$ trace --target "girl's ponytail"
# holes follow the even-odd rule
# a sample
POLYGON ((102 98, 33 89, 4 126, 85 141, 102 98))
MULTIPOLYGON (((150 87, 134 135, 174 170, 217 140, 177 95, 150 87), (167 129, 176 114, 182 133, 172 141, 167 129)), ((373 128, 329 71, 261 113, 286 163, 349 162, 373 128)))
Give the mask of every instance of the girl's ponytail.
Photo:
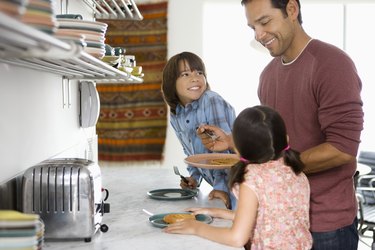
POLYGON ((283 153, 285 155, 283 156, 285 164, 291 167, 296 174, 298 174, 302 172, 305 166, 303 162, 301 161, 299 152, 294 150, 289 147, 290 148, 286 148, 283 153))

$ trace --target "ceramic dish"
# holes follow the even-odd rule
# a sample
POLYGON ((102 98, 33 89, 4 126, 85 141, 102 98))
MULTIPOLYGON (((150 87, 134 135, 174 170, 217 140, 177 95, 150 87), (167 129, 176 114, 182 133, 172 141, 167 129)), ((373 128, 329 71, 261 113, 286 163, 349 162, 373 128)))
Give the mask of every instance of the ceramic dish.
POLYGON ((99 53, 104 55, 105 53, 105 49, 101 48, 86 47, 85 46, 84 51, 90 54, 92 53, 97 54, 99 53))
POLYGON ((158 189, 147 192, 147 195, 151 198, 159 200, 181 200, 190 199, 195 196, 196 196, 198 192, 197 190, 185 189, 158 189))
POLYGON ((56 36, 55 34, 55 37, 61 40, 65 41, 69 43, 70 42, 72 42, 80 46, 85 47, 87 46, 87 44, 84 39, 80 38, 69 37, 61 36, 56 36))
POLYGON ((105 49, 105 47, 104 43, 98 42, 92 42, 86 41, 87 43, 87 47, 98 48, 105 49))
POLYGON ((57 19, 59 24, 59 27, 63 27, 67 28, 78 29, 91 30, 98 31, 102 31, 102 32, 106 31, 108 25, 105 23, 94 21, 87 21, 75 19, 64 19, 66 18, 60 19, 61 18, 57 19))
POLYGON ((81 38, 79 37, 84 36, 86 42, 99 42, 104 44, 105 38, 103 33, 93 32, 83 30, 65 29, 57 29, 57 32, 56 30, 55 35, 67 36, 72 37, 76 37, 81 38))
POLYGON ((190 165, 197 167, 211 169, 222 169, 232 167, 238 160, 239 162, 239 156, 235 154, 212 153, 207 153, 209 154, 200 154, 192 155, 184 159, 184 162, 190 165))
POLYGON ((105 53, 105 49, 98 48, 84 47, 84 51, 94 57, 99 58, 97 59, 102 59, 104 57, 105 53))
POLYGON ((79 29, 65 29, 60 27, 57 32, 57 33, 66 34, 82 34, 86 35, 88 34, 94 36, 98 38, 104 38, 105 34, 103 32, 83 30, 79 29))
POLYGON ((104 56, 101 60, 106 63, 112 66, 119 64, 121 61, 121 57, 119 56, 104 56))
MULTIPOLYGON (((163 228, 168 226, 168 225, 163 219, 166 215, 171 214, 176 214, 174 213, 164 213, 162 214, 157 214, 150 217, 149 218, 150 223, 154 226, 159 228, 163 228)), ((213 221, 213 218, 211 216, 202 214, 199 214, 195 216, 196 218, 196 220, 209 224, 213 221)), ((185 213, 189 214, 187 212, 183 212, 181 213, 185 213)))

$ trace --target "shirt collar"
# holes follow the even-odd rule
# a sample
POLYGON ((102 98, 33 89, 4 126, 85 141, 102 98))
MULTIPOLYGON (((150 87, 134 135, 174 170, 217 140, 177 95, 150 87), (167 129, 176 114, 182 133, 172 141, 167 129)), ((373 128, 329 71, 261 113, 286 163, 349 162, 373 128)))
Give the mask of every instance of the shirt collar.
POLYGON ((178 114, 184 111, 192 110, 196 110, 197 109, 199 104, 199 100, 197 100, 193 101, 194 102, 188 104, 184 107, 180 104, 177 105, 176 110, 176 114, 178 114))

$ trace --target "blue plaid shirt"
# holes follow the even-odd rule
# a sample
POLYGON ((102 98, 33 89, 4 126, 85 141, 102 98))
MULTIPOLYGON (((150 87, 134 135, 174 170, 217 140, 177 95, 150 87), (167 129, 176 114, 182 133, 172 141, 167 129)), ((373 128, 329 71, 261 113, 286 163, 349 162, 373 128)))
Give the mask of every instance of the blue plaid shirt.
MULTIPOLYGON (((196 129, 203 124, 214 125, 221 128, 228 133, 231 133, 234 120, 236 116, 235 113, 234 108, 219 95, 211 90, 206 90, 199 99, 189 104, 184 107, 179 104, 176 108, 176 115, 172 114, 171 113, 170 122, 180 142, 183 147, 184 153, 188 156, 195 154, 209 153, 212 152, 205 148, 200 139, 196 134, 196 129)), ((229 193, 227 185, 228 177, 228 170, 220 170, 204 169, 191 166, 188 166, 187 169, 190 175, 199 183, 200 183, 203 177, 215 190, 220 190, 229 193)), ((226 151, 222 153, 230 153, 230 151, 226 151)))

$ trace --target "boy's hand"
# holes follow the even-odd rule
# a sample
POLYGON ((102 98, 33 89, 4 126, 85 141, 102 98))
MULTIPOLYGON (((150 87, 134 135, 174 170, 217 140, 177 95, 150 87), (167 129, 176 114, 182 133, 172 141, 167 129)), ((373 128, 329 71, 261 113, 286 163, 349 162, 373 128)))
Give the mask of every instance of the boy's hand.
POLYGON ((231 209, 231 205, 229 196, 226 192, 218 190, 212 190, 209 195, 209 198, 210 200, 215 198, 220 199, 223 201, 226 207, 226 208, 231 209))
POLYGON ((212 151, 216 151, 218 152, 227 150, 233 148, 233 144, 231 135, 227 135, 221 128, 215 126, 205 125, 201 125, 196 131, 197 135, 201 140, 203 145, 208 149, 212 151), (212 135, 215 135, 216 139, 214 139, 212 135))
POLYGON ((180 187, 184 189, 195 189, 197 188, 197 184, 198 184, 196 180, 192 177, 185 177, 188 181, 188 183, 186 183, 182 178, 180 182, 180 187))

